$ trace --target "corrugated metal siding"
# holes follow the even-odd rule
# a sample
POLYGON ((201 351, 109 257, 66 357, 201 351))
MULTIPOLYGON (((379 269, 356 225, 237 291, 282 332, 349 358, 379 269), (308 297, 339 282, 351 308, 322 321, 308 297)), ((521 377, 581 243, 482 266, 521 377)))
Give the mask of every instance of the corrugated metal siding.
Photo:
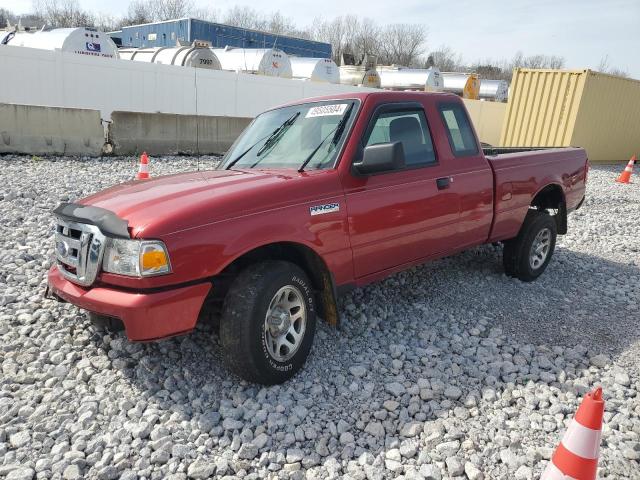
POLYGON ((588 70, 570 71, 515 69, 507 111, 500 142, 502 146, 578 146, 586 149, 590 160, 595 162, 626 161, 634 154, 640 154, 640 81, 613 76, 588 70))
POLYGON ((186 42, 190 42, 189 35, 189 19, 178 20, 134 26, 124 27, 121 32, 114 32, 109 35, 121 38, 122 45, 139 48, 148 47, 176 46, 178 40, 186 42))
POLYGON ((144 47, 175 46, 178 39, 189 43, 198 40, 210 41, 213 47, 222 48, 226 46, 249 48, 278 48, 290 55, 295 55, 307 57, 326 58, 331 58, 331 44, 293 37, 276 35, 268 33, 194 19, 181 19, 179 20, 125 27, 119 32, 111 32, 111 36, 121 38, 123 46, 144 47))
POLYGON ((291 55, 321 58, 331 58, 331 44, 288 36, 276 35, 269 33, 225 25, 216 23, 193 19, 191 25, 191 40, 204 40, 211 41, 213 46, 221 48, 228 46, 247 48, 278 48, 291 55))
POLYGON ((640 154, 640 81, 594 72, 589 72, 581 102, 579 113, 573 132, 571 143, 585 148, 591 161, 628 161, 631 156, 640 154))
POLYGON ((546 70, 516 69, 512 83, 504 126, 501 137, 501 146, 569 146, 584 86, 585 71, 568 71, 546 70))

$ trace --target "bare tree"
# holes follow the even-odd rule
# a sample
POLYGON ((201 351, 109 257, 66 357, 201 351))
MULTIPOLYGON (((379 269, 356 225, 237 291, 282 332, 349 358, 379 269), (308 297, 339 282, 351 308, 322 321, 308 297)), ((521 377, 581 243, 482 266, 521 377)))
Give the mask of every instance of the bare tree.
POLYGON ((511 69, 518 68, 545 69, 560 69, 564 68, 565 60, 563 57, 559 56, 540 54, 526 56, 519 50, 514 56, 509 66, 511 69))
POLYGON ((461 68, 462 60, 461 55, 453 50, 452 48, 446 45, 441 45, 438 49, 429 53, 425 66, 429 67, 433 66, 442 71, 449 72, 458 70, 461 68))
POLYGON ((280 12, 274 12, 268 16, 265 30, 271 33, 281 35, 286 35, 296 31, 295 24, 291 18, 283 16, 280 12))
POLYGON ((259 29, 265 27, 267 22, 261 14, 252 8, 245 6, 235 6, 227 11, 223 19, 224 23, 230 25, 242 28, 255 29, 259 29))
POLYGON ((496 65, 489 61, 490 62, 478 62, 474 64, 468 69, 472 72, 477 73, 481 78, 497 80, 510 80, 511 75, 510 71, 505 69, 498 65, 496 65))
POLYGON ((381 49, 381 28, 372 20, 368 18, 365 18, 358 22, 356 17, 357 26, 349 41, 354 54, 361 59, 365 55, 377 55, 381 49))
POLYGON ((15 23, 15 15, 10 11, 6 9, 2 8, 0 8, 0 28, 2 28, 6 26, 8 27, 10 22, 11 23, 15 23))
POLYGON ((609 55, 607 54, 602 57, 597 68, 597 71, 621 77, 628 78, 629 75, 627 71, 614 67, 610 66, 609 55))
POLYGON ((128 8, 127 14, 123 17, 119 23, 121 27, 124 26, 142 24, 157 21, 162 21, 186 17, 193 11, 193 5, 191 0, 132 0, 128 8))
POLYGON ((88 12, 82 10, 76 0, 33 0, 33 7, 34 15, 43 23, 51 27, 61 28, 68 27, 89 26, 93 24, 93 16, 88 12))
POLYGON ((337 17, 331 20, 315 19, 310 29, 312 38, 317 41, 320 41, 331 44, 332 48, 333 58, 336 63, 339 63, 343 53, 352 53, 350 52, 344 52, 347 47, 346 42, 346 31, 343 17, 337 17))
POLYGON ((153 6, 147 0, 133 0, 129 5, 126 16, 121 21, 121 26, 135 25, 153 22, 155 20, 153 6))
POLYGON ((152 0, 148 0, 151 5, 153 5, 155 12, 154 19, 157 21, 162 21, 180 18, 188 16, 193 7, 191 0, 162 0, 156 1, 152 0))
POLYGON ((407 24, 390 24, 385 27, 382 33, 379 57, 379 61, 388 64, 397 64, 407 66, 415 66, 424 52, 425 43, 427 38, 425 27, 421 25, 407 24))
POLYGON ((239 27, 264 31, 278 35, 292 35, 300 37, 308 37, 310 33, 297 29, 292 19, 283 15, 278 11, 270 13, 264 13, 247 6, 235 6, 226 12, 223 18, 223 23, 239 27))
POLYGON ((340 62, 343 54, 353 55, 355 59, 360 60, 366 55, 376 57, 379 63, 409 65, 417 64, 423 51, 426 35, 424 27, 418 25, 404 24, 392 24, 382 28, 368 18, 360 19, 354 15, 349 15, 328 20, 320 19, 315 19, 310 29, 310 36, 315 40, 332 44, 333 57, 336 63, 340 62))
POLYGON ((101 31, 106 32, 114 31, 119 29, 120 27, 121 20, 111 15, 104 13, 99 13, 95 15, 94 14, 93 19, 92 26, 101 31))
POLYGON ((199 8, 195 8, 191 10, 190 15, 191 16, 198 19, 213 22, 220 22, 221 18, 221 12, 217 9, 210 7, 199 8))

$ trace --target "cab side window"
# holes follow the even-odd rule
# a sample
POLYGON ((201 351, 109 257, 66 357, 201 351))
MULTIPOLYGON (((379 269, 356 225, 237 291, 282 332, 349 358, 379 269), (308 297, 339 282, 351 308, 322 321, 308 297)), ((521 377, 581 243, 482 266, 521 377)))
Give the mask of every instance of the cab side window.
POLYGON ((402 142, 405 154, 405 162, 408 167, 436 164, 436 157, 424 112, 420 110, 406 110, 402 111, 385 112, 378 114, 374 121, 368 137, 365 142, 365 146, 385 143, 402 142))
POLYGON ((448 138, 453 154, 457 157, 470 156, 478 154, 478 149, 476 140, 470 122, 466 113, 460 104, 440 104, 439 108, 447 133, 448 138))

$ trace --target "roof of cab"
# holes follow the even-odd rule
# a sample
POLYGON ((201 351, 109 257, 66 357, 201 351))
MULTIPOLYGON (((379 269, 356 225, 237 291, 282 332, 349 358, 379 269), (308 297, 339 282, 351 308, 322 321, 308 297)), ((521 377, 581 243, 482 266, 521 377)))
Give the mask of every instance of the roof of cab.
POLYGON ((423 96, 434 96, 452 98, 459 98, 457 95, 446 92, 427 92, 405 91, 397 91, 383 90, 381 91, 349 92, 322 96, 305 98, 279 105, 272 108, 273 109, 308 103, 334 100, 353 99, 357 99, 363 102, 369 97, 378 97, 392 101, 414 101, 423 96))

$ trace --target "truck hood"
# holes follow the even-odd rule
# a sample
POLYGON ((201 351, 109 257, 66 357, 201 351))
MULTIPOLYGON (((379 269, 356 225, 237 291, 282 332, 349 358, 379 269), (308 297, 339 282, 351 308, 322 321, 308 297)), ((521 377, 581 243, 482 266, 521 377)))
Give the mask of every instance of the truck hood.
POLYGON ((142 181, 132 181, 115 186, 83 199, 79 203, 109 210, 128 222, 131 237, 157 238, 164 235, 235 217, 295 203, 314 196, 314 188, 306 188, 318 182, 305 182, 304 178, 317 176, 320 171, 299 173, 294 170, 212 170, 164 176, 142 181))

